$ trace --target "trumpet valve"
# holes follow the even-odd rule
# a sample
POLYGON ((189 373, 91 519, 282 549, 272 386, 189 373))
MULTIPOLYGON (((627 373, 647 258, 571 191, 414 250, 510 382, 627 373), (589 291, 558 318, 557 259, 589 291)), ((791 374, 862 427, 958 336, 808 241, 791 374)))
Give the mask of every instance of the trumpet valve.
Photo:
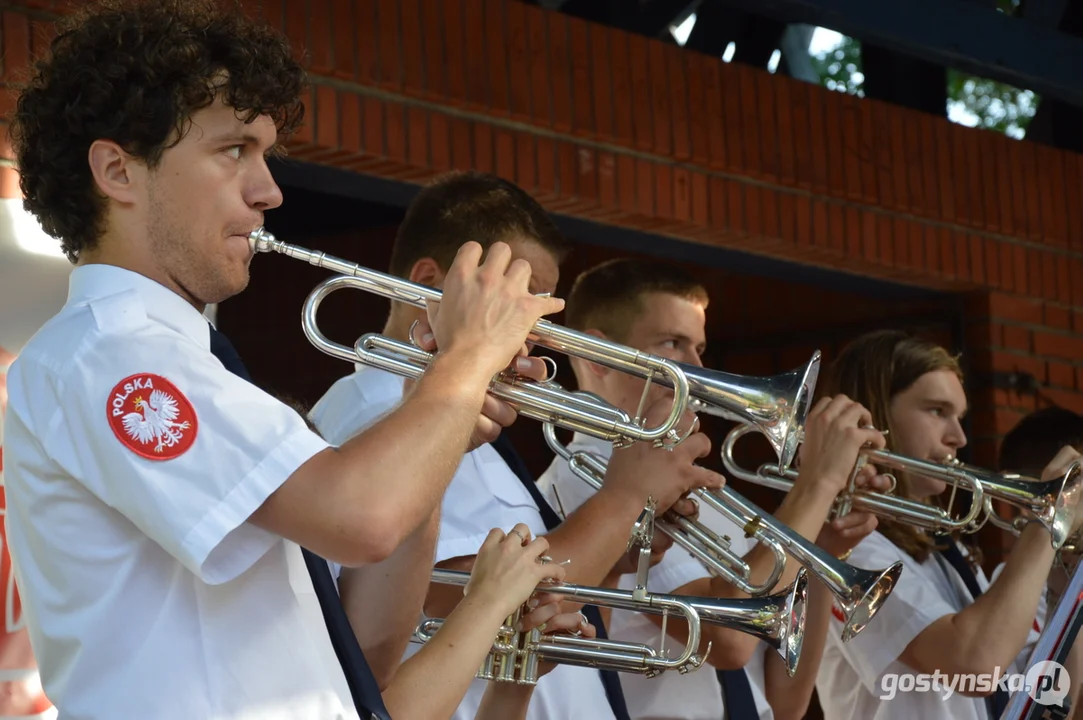
POLYGON ((522 648, 519 652, 519 675, 516 683, 523 685, 536 685, 538 678, 538 647, 542 632, 536 628, 528 633, 522 648))

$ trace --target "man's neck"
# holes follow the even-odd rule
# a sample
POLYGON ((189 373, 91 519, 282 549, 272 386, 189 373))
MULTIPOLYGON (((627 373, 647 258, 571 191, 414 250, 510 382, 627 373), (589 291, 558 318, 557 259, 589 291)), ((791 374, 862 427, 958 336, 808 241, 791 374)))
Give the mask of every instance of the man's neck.
POLYGON ((118 267, 143 276, 159 284, 178 295, 202 314, 205 310, 207 305, 190 294, 167 274, 162 272, 151 263, 141 262, 121 252, 110 252, 99 247, 81 252, 76 265, 80 267, 97 264, 118 267))
POLYGON ((390 314, 382 332, 387 337, 408 343, 410 330, 415 321, 422 319, 424 315, 424 311, 413 307, 395 306, 390 314))

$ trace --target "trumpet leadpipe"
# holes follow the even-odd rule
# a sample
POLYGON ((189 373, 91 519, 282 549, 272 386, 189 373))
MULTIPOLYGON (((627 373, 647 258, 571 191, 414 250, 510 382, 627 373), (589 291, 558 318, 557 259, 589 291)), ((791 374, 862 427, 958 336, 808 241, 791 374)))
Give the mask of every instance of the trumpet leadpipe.
MULTIPOLYGON (((659 444, 675 444, 682 440, 675 430, 689 403, 687 378, 678 365, 664 358, 560 326, 540 318, 531 329, 530 340, 540 346, 591 361, 615 370, 628 373, 645 381, 644 398, 651 383, 659 382, 672 389, 673 401, 667 419, 652 427, 613 408, 596 409, 572 402, 569 394, 553 382, 540 383, 508 372, 499 373, 490 385, 490 392, 513 405, 522 414, 619 443, 648 441, 659 444)), ((332 341, 320 330, 317 320, 318 308, 324 299, 337 290, 348 288, 364 290, 392 300, 423 308, 442 299, 440 290, 376 271, 330 255, 280 241, 262 227, 248 235, 253 254, 275 252, 336 273, 320 284, 307 296, 302 312, 302 329, 311 343, 324 353, 349 362, 359 362, 414 379, 421 377, 434 356, 416 347, 374 334, 364 335, 351 347, 332 341)))

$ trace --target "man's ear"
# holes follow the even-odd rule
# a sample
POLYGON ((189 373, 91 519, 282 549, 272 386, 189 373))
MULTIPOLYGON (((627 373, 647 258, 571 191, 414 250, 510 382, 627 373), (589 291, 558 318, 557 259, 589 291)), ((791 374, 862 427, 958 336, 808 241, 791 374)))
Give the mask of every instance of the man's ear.
POLYGON ((417 261, 411 269, 408 279, 413 282, 430 287, 437 288, 441 288, 446 276, 446 274, 434 259, 426 257, 417 261))
MULTIPOLYGON (((614 371, 605 366, 579 358, 573 358, 572 362, 578 365, 584 371, 589 373, 597 378, 601 378, 614 371)), ((607 336, 601 330, 595 329, 588 329, 582 332, 584 334, 599 338, 604 340, 608 340, 607 336)))
POLYGON ((145 164, 138 161, 116 143, 109 140, 100 139, 93 142, 88 151, 88 161, 95 183, 102 194, 120 203, 131 204, 137 200, 137 190, 144 180, 147 172, 145 164))

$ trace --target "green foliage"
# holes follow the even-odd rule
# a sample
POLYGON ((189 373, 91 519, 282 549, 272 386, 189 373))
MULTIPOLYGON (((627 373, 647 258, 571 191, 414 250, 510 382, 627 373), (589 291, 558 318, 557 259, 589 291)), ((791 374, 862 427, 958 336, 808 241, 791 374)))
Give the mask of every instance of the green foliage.
POLYGON ((948 74, 948 96, 952 101, 960 102, 965 109, 978 118, 978 126, 1005 133, 1018 138, 1023 137, 1027 125, 1036 112, 1038 97, 1030 90, 1022 90, 1006 84, 965 74, 949 69, 948 74))
POLYGON ((831 90, 836 90, 864 97, 861 49, 860 42, 844 35, 841 43, 833 49, 821 54, 811 56, 812 65, 821 78, 821 84, 831 90))
MULTIPOLYGON (((948 73, 947 94, 949 107, 962 111, 971 119, 968 123, 1005 133, 1013 137, 1022 138, 1029 120, 1034 116, 1039 98, 1035 93, 991 80, 977 77, 949 69, 948 73)), ((860 42, 844 35, 841 44, 825 53, 812 57, 812 62, 821 79, 821 84, 829 89, 864 96, 860 42)), ((1018 5, 1018 0, 997 0, 1000 10, 1012 14, 1018 5)))

